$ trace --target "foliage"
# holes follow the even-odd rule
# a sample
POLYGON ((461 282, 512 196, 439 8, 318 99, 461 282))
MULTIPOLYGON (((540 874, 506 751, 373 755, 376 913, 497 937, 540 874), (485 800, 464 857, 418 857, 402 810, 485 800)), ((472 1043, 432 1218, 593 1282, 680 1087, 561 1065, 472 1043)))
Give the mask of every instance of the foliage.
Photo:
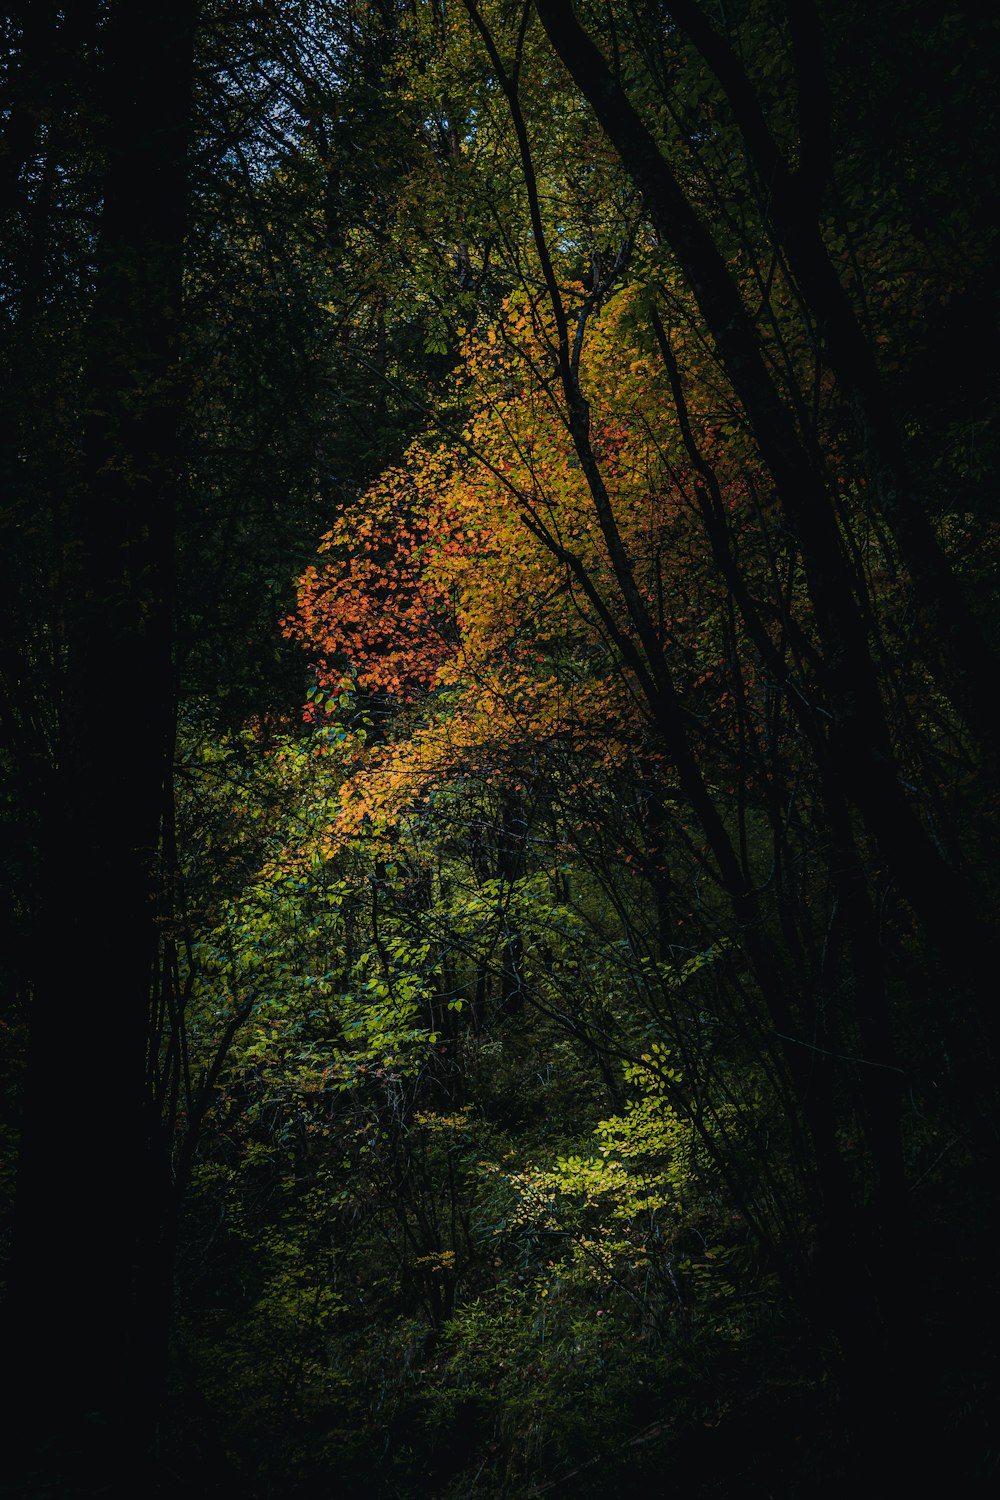
MULTIPOLYGON (((310 1270, 313 1286, 351 1289, 299 1332, 296 1372, 259 1397, 286 1460, 347 1368, 367 1437, 340 1440, 340 1470, 372 1463, 402 1493, 516 1493, 575 1464, 610 1483, 599 1458, 655 1424, 654 1448, 699 1423, 727 1422, 754 1386, 753 1361, 787 1348, 795 1397, 809 1404, 826 1367, 791 1352, 802 1315, 854 1371, 852 1320, 825 1279, 825 1257, 858 1265, 844 1298, 861 1316, 875 1262, 862 1225, 872 1213, 891 1243, 893 1173, 919 1170, 931 1143, 898 1103, 901 1065, 926 1097, 934 1076, 901 952, 935 963, 920 934, 924 909, 881 872, 891 841, 843 770, 828 723, 842 717, 825 580, 792 509, 780 510, 768 439, 718 346, 683 261, 648 223, 626 168, 554 66, 540 31, 470 7, 407 16, 387 70, 418 140, 384 241, 343 237, 391 282, 394 314, 424 320, 424 358, 450 357, 415 438, 371 483, 342 493, 282 630, 310 655, 306 802, 247 892, 221 911, 213 952, 251 943, 260 996, 220 1075, 218 1113, 245 1143, 230 1180, 239 1259, 258 1268, 260 1298, 211 1335, 191 1318, 202 1361, 224 1347, 236 1381, 244 1329, 281 1326, 285 1281, 257 1245, 329 1244, 336 1269, 310 1270), (872 935, 865 903, 878 904, 889 944, 872 935), (291 1416, 288 1383, 314 1391, 291 1416), (279 1197, 259 1191, 262 1160, 279 1197)), ((831 538, 868 613, 866 663, 888 715, 887 750, 926 793, 927 819, 968 747, 930 656, 914 649, 901 559, 872 502, 879 480, 817 342, 815 318, 758 196, 755 161, 712 96, 703 61, 681 33, 655 39, 639 7, 603 43, 625 59, 662 151, 716 238, 777 399, 793 414, 835 518, 831 538)), ((819 218, 825 246, 852 293, 875 302, 873 338, 885 351, 916 307, 850 198, 819 218)), ((786 58, 759 17, 746 62, 780 148, 796 150, 786 58)), ((326 1418, 295 1459, 307 1473, 338 1426, 326 1418)), ((883 1289, 871 1316, 892 1319, 883 1289)))
MULTIPOLYGON (((100 685, 107 734, 79 744, 81 624, 110 601, 146 626, 143 524, 119 547, 90 537, 93 497, 135 480, 130 460, 93 461, 93 424, 136 409, 101 364, 107 181, 122 146, 107 135, 113 6, 7 23, 11 92, 0 161, 14 188, 1 269, 9 426, 1 738, 11 920, 5 931, 16 1124, 26 1019, 35 1035, 28 1089, 45 1101, 47 932, 59 903, 114 955, 113 912, 100 935, 102 818, 145 871, 142 1004, 75 1021, 99 1089, 125 1021, 147 1071, 122 1077, 122 1160, 149 1164, 130 1233, 147 1248, 129 1271, 169 1358, 160 1428, 161 1490, 294 1497, 323 1488, 397 1498, 636 1493, 670 1473, 693 1494, 833 1494, 900 1483, 889 1464, 929 1428, 942 1433, 941 1476, 974 1487, 996 1457, 985 1436, 996 1341, 970 1360, 956 1332, 989 1323, 996 1307, 983 1201, 996 1151, 995 525, 989 504, 997 345, 977 331, 995 315, 991 71, 997 27, 902 0, 875 14, 858 5, 419 2, 199 6, 184 196, 183 300, 150 401, 170 399, 172 489, 162 507, 162 670, 100 685), (51 794, 87 751, 105 813, 80 796, 67 826, 89 829, 70 868, 51 794), (139 835, 110 792, 146 769, 159 832, 139 835), (100 569, 131 584, 103 598, 100 569)), ((124 388, 154 359, 137 324, 110 321, 124 388)), ((91 1263, 117 1264, 98 1231, 91 1263)))

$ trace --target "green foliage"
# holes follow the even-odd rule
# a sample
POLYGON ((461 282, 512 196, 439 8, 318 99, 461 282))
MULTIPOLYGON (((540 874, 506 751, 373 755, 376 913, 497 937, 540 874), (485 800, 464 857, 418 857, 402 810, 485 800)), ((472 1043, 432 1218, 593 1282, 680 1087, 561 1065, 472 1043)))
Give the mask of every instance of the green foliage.
MULTIPOLYGON (((148 1076, 143 1080, 158 1156, 157 1255, 177 1262, 165 1471, 261 1499, 330 1489, 395 1499, 531 1495, 556 1482, 606 1500, 658 1465, 692 1494, 784 1493, 767 1436, 793 1448, 787 1494, 825 1494, 840 1451, 865 1451, 863 1414, 893 1403, 885 1427, 973 1432, 996 1379, 989 1352, 961 1375, 949 1333, 996 1304, 982 1249, 982 1181, 995 1153, 996 798, 986 656, 962 665, 957 604, 995 645, 996 180, 990 157, 996 27, 910 0, 875 9, 849 1, 813 6, 419 3, 200 7, 181 331, 184 465, 171 567, 177 738, 160 842, 148 1076), (611 141, 543 22, 580 20, 650 139, 642 170, 611 141), (696 216, 695 272, 652 205, 666 170, 696 216), (920 582, 913 518, 925 518, 946 582, 920 582), (714 250, 730 299, 721 315, 705 291, 714 250), (787 1439, 801 1401, 817 1459, 787 1439), (929 1310, 925 1265, 956 1284, 929 1310), (858 360, 836 365, 837 334, 852 325, 858 360)), ((89 398, 83 384, 108 147, 98 101, 112 7, 97 7, 94 30, 53 10, 54 71, 43 85, 34 35, 12 20, 0 167, 14 182, 0 271, 5 420, 0 755, 6 908, 2 959, 12 1057, 0 1142, 15 1141, 25 1029, 43 952, 32 914, 41 884, 86 882, 93 852, 40 838, 67 707, 68 584, 78 578, 89 398)), ((163 684, 112 681, 105 764, 125 771, 145 747, 124 723, 163 684)))

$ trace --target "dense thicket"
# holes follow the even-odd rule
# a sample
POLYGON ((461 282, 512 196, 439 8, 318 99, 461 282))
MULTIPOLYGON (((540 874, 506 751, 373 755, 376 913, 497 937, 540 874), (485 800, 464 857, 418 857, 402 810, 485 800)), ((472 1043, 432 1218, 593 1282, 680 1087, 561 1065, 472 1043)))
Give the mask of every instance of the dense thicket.
POLYGON ((907 1454, 949 1485, 985 1483, 997 1464, 989 1214, 996 1159, 996 529, 990 501, 997 389, 995 24, 925 4, 770 3, 289 4, 29 7, 5 23, 3 722, 9 1159, 18 1162, 8 1326, 20 1379, 20 1494, 166 1493, 435 1495, 624 1494, 672 1483, 699 1495, 879 1492, 903 1482, 907 1454))

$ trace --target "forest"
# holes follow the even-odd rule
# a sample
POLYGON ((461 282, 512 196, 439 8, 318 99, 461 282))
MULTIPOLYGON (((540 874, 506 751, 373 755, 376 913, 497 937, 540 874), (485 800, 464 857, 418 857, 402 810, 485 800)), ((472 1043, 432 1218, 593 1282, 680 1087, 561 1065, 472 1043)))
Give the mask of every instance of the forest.
POLYGON ((15 0, 0 20, 0 770, 0 1178, 7 1422, 0 1487, 17 1500, 600 1499, 673 1493, 780 1500, 988 1492, 1000 1479, 997 1256, 1000 733, 997 465, 1000 19, 960 0, 15 0))

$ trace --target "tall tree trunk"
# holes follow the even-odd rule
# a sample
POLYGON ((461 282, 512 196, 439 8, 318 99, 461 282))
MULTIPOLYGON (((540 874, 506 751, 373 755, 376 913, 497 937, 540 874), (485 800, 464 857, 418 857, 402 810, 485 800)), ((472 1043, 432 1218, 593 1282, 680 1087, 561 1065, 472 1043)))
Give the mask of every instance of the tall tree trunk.
POLYGON ((173 714, 172 615, 174 508, 180 468, 178 344, 182 257, 188 195, 186 149, 190 126, 195 0, 155 0, 142 7, 120 0, 107 18, 104 107, 108 149, 84 387, 82 473, 72 507, 78 568, 71 577, 57 771, 46 817, 45 875, 30 1049, 13 1280, 18 1374, 27 1435, 45 1447, 46 1480, 68 1494, 125 1481, 151 1429, 164 1328, 158 1229, 169 1188, 148 1086, 151 1035, 150 990, 158 941, 158 844, 170 783, 173 714))

